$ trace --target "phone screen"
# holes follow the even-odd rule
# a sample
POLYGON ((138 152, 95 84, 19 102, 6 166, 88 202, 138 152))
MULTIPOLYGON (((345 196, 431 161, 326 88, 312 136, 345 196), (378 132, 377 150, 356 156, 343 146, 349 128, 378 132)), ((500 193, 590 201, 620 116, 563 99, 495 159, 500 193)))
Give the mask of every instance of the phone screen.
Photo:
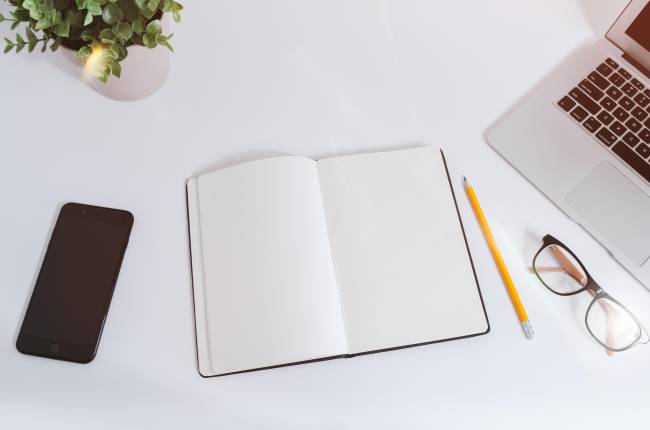
POLYGON ((17 346, 21 352, 79 362, 88 362, 94 358, 128 241, 133 221, 131 214, 125 211, 75 204, 67 204, 62 209, 55 225, 19 335, 17 346))

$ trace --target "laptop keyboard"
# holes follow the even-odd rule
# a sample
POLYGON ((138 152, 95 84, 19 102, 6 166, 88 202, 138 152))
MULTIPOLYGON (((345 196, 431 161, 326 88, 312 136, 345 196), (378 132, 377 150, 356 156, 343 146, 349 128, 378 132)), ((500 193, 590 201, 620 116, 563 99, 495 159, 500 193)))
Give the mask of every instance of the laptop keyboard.
POLYGON ((650 89, 612 59, 608 58, 593 71, 556 104, 578 123, 588 132, 650 183, 650 89))

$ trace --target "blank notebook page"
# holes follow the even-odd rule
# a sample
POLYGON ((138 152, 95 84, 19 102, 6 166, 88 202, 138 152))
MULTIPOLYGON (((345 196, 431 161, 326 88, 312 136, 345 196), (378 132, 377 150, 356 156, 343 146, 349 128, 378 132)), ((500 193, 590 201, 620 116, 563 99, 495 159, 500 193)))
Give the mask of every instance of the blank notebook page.
POLYGON ((441 153, 433 148, 425 147, 406 150, 348 156, 319 160, 318 165, 332 251, 340 292, 349 353, 358 353, 447 339, 486 332, 488 325, 441 153))
POLYGON ((201 363, 202 373, 221 374, 345 354, 346 346, 335 276, 333 270, 316 165, 313 160, 296 157, 280 157, 247 163, 208 174, 188 183, 188 189, 196 198, 190 202, 190 216, 197 220, 200 231, 192 232, 192 238, 201 242, 192 244, 195 279, 195 288, 203 288, 197 296, 203 298, 204 309, 197 309, 197 327, 200 355, 209 356, 209 366, 201 363), (203 319, 205 327, 198 326, 203 319))

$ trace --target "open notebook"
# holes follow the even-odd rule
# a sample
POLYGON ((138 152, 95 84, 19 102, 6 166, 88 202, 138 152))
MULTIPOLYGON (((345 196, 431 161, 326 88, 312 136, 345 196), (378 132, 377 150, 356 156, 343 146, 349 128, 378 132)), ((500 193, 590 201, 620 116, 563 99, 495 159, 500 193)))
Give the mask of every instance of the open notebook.
POLYGON ((199 374, 214 376, 330 358, 343 357, 488 333, 489 326, 442 152, 429 146, 412 149, 329 158, 316 161, 304 157, 286 156, 254 161, 199 176, 188 181, 187 188, 199 374))

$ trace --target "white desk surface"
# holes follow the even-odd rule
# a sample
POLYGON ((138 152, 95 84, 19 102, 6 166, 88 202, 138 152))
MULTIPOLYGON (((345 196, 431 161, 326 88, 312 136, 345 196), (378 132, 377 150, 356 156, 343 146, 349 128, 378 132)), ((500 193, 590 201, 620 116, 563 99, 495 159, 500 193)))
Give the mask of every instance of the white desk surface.
MULTIPOLYGON (((0 57, 0 196, 0 427, 7 429, 139 429, 152 428, 287 429, 624 428, 645 428, 650 388, 650 345, 609 357, 582 332, 582 323, 571 315, 571 301, 550 294, 525 270, 544 233, 552 233, 576 250, 595 278, 650 327, 650 293, 632 279, 596 242, 538 193, 483 141, 484 131, 557 62, 587 41, 603 34, 627 0, 494 0, 474 2, 400 0, 258 1, 187 0, 183 23, 177 26, 171 75, 163 88, 149 99, 127 104, 106 100, 54 66, 51 58, 25 54, 0 57), (444 147, 457 187, 462 173, 472 178, 538 334, 534 340, 526 340, 461 187, 456 188, 492 329, 488 336, 400 351, 203 380, 196 368, 184 193, 185 179, 199 171, 273 153, 314 156, 389 148, 416 142, 444 147), (96 360, 88 366, 19 355, 13 346, 57 206, 67 200, 130 209, 136 222, 96 360)), ((7 23, 0 25, 0 35, 8 34, 7 23)))

